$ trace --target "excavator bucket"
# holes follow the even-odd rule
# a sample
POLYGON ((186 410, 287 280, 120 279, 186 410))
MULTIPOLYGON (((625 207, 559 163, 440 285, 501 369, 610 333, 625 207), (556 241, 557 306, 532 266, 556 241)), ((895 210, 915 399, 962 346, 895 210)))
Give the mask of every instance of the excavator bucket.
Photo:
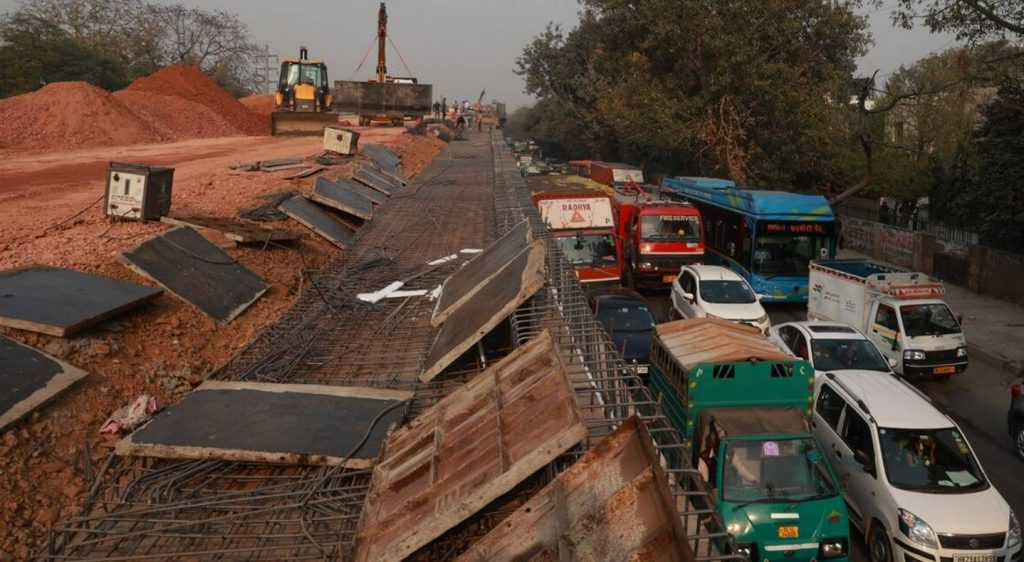
POLYGON ((297 112, 285 110, 283 111, 273 111, 272 116, 272 135, 322 135, 325 127, 335 127, 339 125, 339 114, 330 112, 297 112))

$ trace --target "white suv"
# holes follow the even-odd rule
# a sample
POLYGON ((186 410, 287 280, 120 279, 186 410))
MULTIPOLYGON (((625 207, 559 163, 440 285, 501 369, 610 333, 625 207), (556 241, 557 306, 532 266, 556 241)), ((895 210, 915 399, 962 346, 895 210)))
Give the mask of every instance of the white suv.
POLYGON ((840 481, 852 523, 864 533, 873 562, 1019 562, 1021 558, 1021 528, 1010 507, 988 479, 958 425, 934 407, 928 398, 894 375, 849 371, 816 377, 813 427, 816 439, 830 461, 840 481))
POLYGON ((682 318, 717 318, 749 325, 759 329, 764 335, 770 326, 769 317, 760 302, 760 298, 742 277, 725 267, 704 265, 688 265, 682 267, 679 274, 672 283, 671 298, 674 313, 682 318))
POLYGON ((870 340, 864 334, 849 326, 832 322, 805 321, 780 324, 771 328, 768 335, 769 339, 778 346, 796 357, 809 361, 817 374, 824 372, 866 371, 891 374, 895 361, 891 359, 887 360, 870 340))

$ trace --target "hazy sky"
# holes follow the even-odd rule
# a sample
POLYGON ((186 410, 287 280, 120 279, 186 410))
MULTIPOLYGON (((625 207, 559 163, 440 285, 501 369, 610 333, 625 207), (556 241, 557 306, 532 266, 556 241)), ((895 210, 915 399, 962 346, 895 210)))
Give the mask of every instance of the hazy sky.
MULTIPOLYGON (((387 2, 389 14, 389 33, 413 75, 423 83, 433 83, 435 97, 475 100, 482 88, 487 90, 486 98, 506 101, 511 108, 531 101, 523 92, 522 79, 513 73, 515 59, 527 42, 551 21, 570 28, 577 21, 578 3, 574 0, 391 0, 387 2)), ((269 45, 270 52, 283 57, 297 56, 299 45, 307 45, 311 57, 326 59, 331 79, 365 79, 373 73, 377 61, 375 48, 355 75, 356 68, 375 36, 378 0, 177 0, 185 4, 236 12, 249 27, 257 43, 269 45)), ((880 81, 900 65, 952 45, 952 35, 933 35, 923 30, 907 31, 892 27, 888 19, 893 0, 881 9, 871 10, 869 15, 875 46, 859 63, 861 73, 868 74, 878 68, 880 81)), ((389 45, 388 71, 394 75, 407 75, 398 57, 389 45)), ((14 8, 17 0, 0 0, 0 12, 14 8)))

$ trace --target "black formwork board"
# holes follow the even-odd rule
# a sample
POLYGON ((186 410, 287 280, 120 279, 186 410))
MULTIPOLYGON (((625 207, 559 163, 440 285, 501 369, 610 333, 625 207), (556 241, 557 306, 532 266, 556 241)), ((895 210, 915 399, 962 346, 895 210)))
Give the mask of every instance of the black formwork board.
POLYGON ((169 291, 221 324, 228 324, 269 289, 267 283, 190 227, 180 226, 150 239, 135 247, 122 252, 119 260, 134 271, 157 282, 169 291))
POLYGON ((86 372, 28 346, 22 344, 6 337, 0 336, 0 431, 21 419, 65 390, 77 381, 87 376, 86 372))
POLYGON ((352 179, 376 190, 386 195, 390 195, 398 186, 392 181, 383 177, 367 167, 361 167, 352 175, 352 179))
POLYGON ((396 165, 389 165, 374 163, 375 165, 367 166, 370 170, 381 176, 386 178, 395 183, 402 185, 408 184, 408 179, 401 172, 396 165))
POLYGON ((120 455, 189 459, 207 459, 294 464, 340 465, 352 468, 369 468, 379 455, 381 446, 390 426, 400 424, 413 392, 360 387, 216 381, 208 381, 117 444, 115 452, 120 455), (360 447, 360 442, 368 432, 368 437, 360 447))
POLYGON ((397 153, 386 148, 378 144, 366 144, 361 147, 363 154, 370 158, 379 164, 390 166, 396 166, 401 160, 401 156, 397 153))
POLYGON ((458 307, 468 300, 492 277, 498 274, 505 267, 529 244, 531 237, 529 221, 524 220, 446 279, 442 286, 442 290, 432 317, 432 325, 438 326, 458 307))
POLYGON ((341 222, 303 196, 293 196, 280 204, 279 209, 291 218, 304 225, 340 248, 344 248, 351 242, 356 232, 347 225, 341 222))
POLYGON ((0 325, 57 336, 64 337, 142 304, 160 295, 161 289, 62 268, 42 266, 23 268, 0 272, 0 325))
POLYGON ((382 204, 389 197, 385 194, 360 183, 340 177, 332 181, 336 184, 359 194, 365 197, 375 204, 382 204))
POLYGON ((371 200, 347 188, 321 177, 316 180, 310 199, 318 203, 349 214, 359 219, 368 220, 372 218, 372 204, 371 200))

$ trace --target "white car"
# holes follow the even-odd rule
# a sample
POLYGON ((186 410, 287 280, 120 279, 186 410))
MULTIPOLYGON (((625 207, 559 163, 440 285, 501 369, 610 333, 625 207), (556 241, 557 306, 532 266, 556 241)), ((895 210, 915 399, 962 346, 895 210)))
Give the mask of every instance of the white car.
POLYGON ((961 429, 950 419, 935 408, 926 396, 894 375, 849 371, 844 373, 830 372, 816 378, 814 412, 811 425, 817 441, 839 478, 852 523, 863 532, 872 562, 1015 562, 1021 559, 1021 526, 1007 503, 988 479, 961 429))
POLYGON ((689 265, 681 267, 679 274, 672 284, 671 299, 674 312, 681 318, 718 318, 752 326, 757 328, 765 334, 770 326, 769 317, 760 302, 760 298, 742 277, 725 267, 704 265, 689 265))
POLYGON ((769 340, 794 356, 809 361, 817 373, 827 372, 864 371, 891 374, 894 360, 885 358, 869 338, 854 328, 846 325, 832 322, 807 321, 805 322, 792 322, 773 326, 768 333, 769 340))

